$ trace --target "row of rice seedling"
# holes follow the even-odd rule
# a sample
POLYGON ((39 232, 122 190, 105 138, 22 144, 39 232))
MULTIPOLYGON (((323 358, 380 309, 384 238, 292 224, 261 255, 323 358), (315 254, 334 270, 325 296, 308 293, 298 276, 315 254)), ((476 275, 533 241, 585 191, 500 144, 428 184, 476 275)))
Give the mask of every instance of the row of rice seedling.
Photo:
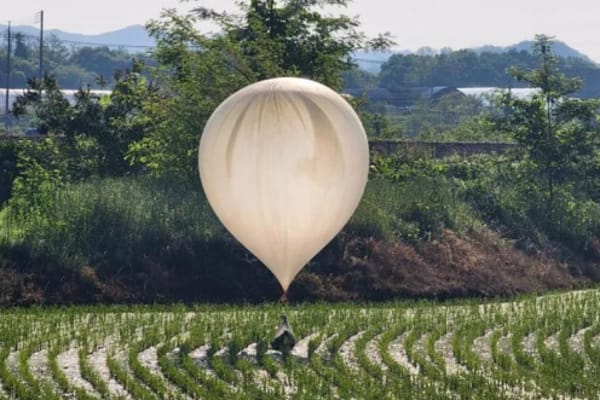
POLYGON ((83 307, 6 309, 0 312, 0 399, 53 399, 66 398, 91 399, 348 399, 498 399, 555 398, 574 399, 595 398, 600 392, 600 290, 522 298, 509 302, 479 303, 475 301, 452 303, 420 302, 399 302, 375 304, 318 304, 286 306, 271 304, 256 306, 200 305, 196 306, 83 307), (300 342, 290 354, 271 350, 268 345, 282 312, 286 312, 300 342))

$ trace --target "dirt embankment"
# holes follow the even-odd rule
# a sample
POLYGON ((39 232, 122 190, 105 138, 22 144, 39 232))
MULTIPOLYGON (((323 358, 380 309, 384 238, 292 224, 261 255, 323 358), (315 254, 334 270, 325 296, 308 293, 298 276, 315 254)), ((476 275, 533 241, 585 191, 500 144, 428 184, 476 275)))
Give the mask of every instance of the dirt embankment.
MULTIPOLYGON (((461 236, 447 229, 438 240, 420 242, 413 244, 340 235, 319 254, 300 274, 292 285, 288 296, 291 301, 389 300, 396 298, 447 298, 472 296, 489 297, 541 292, 552 289, 584 287, 594 281, 600 266, 588 261, 560 261, 557 254, 539 252, 527 254, 492 231, 481 231, 461 236)), ((103 265, 86 265, 73 268, 63 268, 52 264, 51 260, 29 260, 26 265, 9 259, 0 263, 0 305, 25 304, 117 303, 224 302, 256 302, 277 300, 282 291, 269 271, 237 243, 211 245, 203 244, 195 248, 174 246, 162 259, 143 258, 137 263, 127 268, 103 265)))
POLYGON ((467 237, 462 237, 447 229, 439 240, 411 245, 400 242, 394 243, 372 240, 357 240, 348 244, 344 263, 329 269, 309 268, 299 276, 291 295, 332 299, 387 299, 391 297, 425 297, 446 298, 472 296, 488 297, 541 292, 551 289, 582 287, 590 283, 590 279, 582 275, 580 265, 560 263, 553 254, 540 254, 529 255, 491 231, 475 233, 467 237))

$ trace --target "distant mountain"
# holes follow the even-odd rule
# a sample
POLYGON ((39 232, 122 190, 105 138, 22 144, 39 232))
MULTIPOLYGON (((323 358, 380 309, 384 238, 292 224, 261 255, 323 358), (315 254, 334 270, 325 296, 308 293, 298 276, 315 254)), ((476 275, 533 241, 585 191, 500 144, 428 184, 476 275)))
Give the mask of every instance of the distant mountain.
MULTIPOLYGON (((534 42, 529 40, 525 41, 522 41, 516 44, 508 46, 498 46, 488 45, 470 49, 478 53, 485 52, 500 53, 513 50, 520 51, 531 51, 534 42)), ((552 48, 553 52, 558 56, 566 58, 578 58, 591 63, 596 63, 586 55, 573 48, 561 41, 554 41, 552 48)))
MULTIPOLYGON (((353 54, 353 59, 361 69, 376 74, 380 71, 381 64, 385 63, 393 54, 406 54, 433 55, 447 53, 452 51, 452 49, 445 47, 439 50, 428 47, 422 47, 415 51, 405 50, 375 51, 358 51, 353 54)), ((528 51, 532 50, 533 41, 522 41, 516 44, 508 46, 501 46, 487 45, 469 49, 477 53, 487 52, 498 53, 507 52, 513 50, 519 51, 523 50, 528 51)), ((597 64, 586 55, 571 47, 565 43, 560 41, 555 41, 552 48, 555 54, 561 57, 567 58, 571 57, 580 59, 593 64, 597 64)))
MULTIPOLYGON (((131 51, 142 51, 146 48, 154 46, 155 42, 147 33, 143 25, 133 25, 115 31, 92 35, 65 32, 61 30, 55 29, 45 31, 45 35, 54 35, 67 44, 82 45, 106 45, 110 47, 123 47, 131 51)), ((428 47, 423 47, 415 51, 403 50, 379 51, 359 51, 353 54, 353 58, 360 68, 373 73, 378 73, 381 65, 393 54, 406 54, 433 55, 452 51, 452 49, 445 47, 439 50, 428 47)), ((486 45, 470 49, 476 52, 493 52, 498 53, 513 50, 519 51, 523 50, 530 51, 533 43, 527 40, 508 46, 502 46, 486 45)), ((588 56, 560 41, 554 41, 553 50, 558 56, 579 58, 591 63, 595 63, 588 56)), ((39 28, 30 26, 13 26, 13 32, 21 32, 29 36, 39 37, 39 28)), ((0 31, 6 31, 6 25, 0 24, 0 31)))
MULTIPOLYGON (((155 42, 146 32, 145 28, 141 25, 134 25, 114 31, 100 34, 90 35, 66 32, 57 29, 47 30, 45 32, 46 37, 53 34, 67 45, 106 45, 110 47, 122 47, 132 51, 142 51, 147 48, 154 46, 155 42)), ((12 26, 12 33, 21 32, 28 36, 39 37, 39 28, 30 26, 12 26)), ((7 26, 0 24, 0 31, 5 31, 7 26)))

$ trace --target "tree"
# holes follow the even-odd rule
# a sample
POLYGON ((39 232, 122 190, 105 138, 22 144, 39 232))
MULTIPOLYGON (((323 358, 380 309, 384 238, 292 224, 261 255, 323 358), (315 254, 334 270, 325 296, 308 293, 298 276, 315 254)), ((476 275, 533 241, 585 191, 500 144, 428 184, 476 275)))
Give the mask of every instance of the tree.
MULTIPOLYGON (((442 136, 451 137, 455 130, 460 126, 463 130, 466 128, 481 116, 485 115, 487 111, 484 106, 482 100, 478 98, 470 96, 465 96, 457 92, 458 93, 449 93, 435 99, 423 98, 417 100, 411 108, 411 111, 403 120, 405 131, 408 135, 413 137, 417 136, 421 139, 430 140, 439 140, 442 136)), ((495 138, 484 138, 484 140, 492 140, 495 138)), ((480 129, 482 126, 476 126, 475 129, 480 129)), ((480 134, 484 134, 488 132, 480 132, 480 134)))
POLYGON ((51 75, 47 75, 41 80, 33 78, 28 80, 28 88, 22 96, 17 97, 14 105, 13 112, 16 117, 22 117, 32 110, 36 119, 39 121, 38 130, 41 134, 52 134, 63 135, 69 131, 68 126, 71 116, 71 110, 68 102, 61 92, 56 79, 51 75))
POLYGON ((51 33, 48 36, 44 38, 43 52, 44 58, 44 69, 47 70, 50 65, 63 64, 69 60, 71 52, 68 47, 64 45, 62 41, 56 35, 51 33))
POLYGON ((15 34, 15 41, 16 43, 14 53, 15 57, 21 58, 24 59, 28 59, 30 54, 30 51, 25 41, 25 36, 23 33, 19 32, 15 34))
POLYGON ((343 77, 343 89, 355 88, 359 88, 364 89, 375 86, 376 82, 376 76, 356 66, 353 68, 344 72, 343 77))
MULTIPOLYGON (((479 53, 469 50, 462 50, 434 55, 396 54, 390 57, 381 67, 381 71, 378 77, 380 87, 395 91, 412 86, 440 86, 463 87, 481 86, 514 87, 525 85, 506 73, 509 67, 516 66, 524 70, 535 69, 538 63, 538 57, 530 51, 513 49, 507 52, 497 53, 486 51, 479 53)), ((577 58, 557 58, 558 65, 567 77, 581 76, 585 78, 585 83, 576 95, 585 98, 600 97, 600 69, 593 63, 577 58)))
POLYGON ((595 164, 600 142, 599 137, 600 131, 597 119, 599 104, 597 100, 583 100, 567 97, 581 87, 582 81, 576 78, 568 78, 558 69, 559 62, 551 50, 552 38, 545 35, 536 35, 534 46, 534 53, 538 59, 538 68, 528 71, 514 67, 509 73, 518 80, 528 83, 531 87, 538 88, 539 92, 530 100, 517 99, 507 93, 504 98, 504 104, 509 112, 509 124, 513 127, 514 137, 524 148, 531 166, 544 183, 548 204, 552 205, 556 185, 566 182, 578 182, 585 178, 588 172, 595 164))
POLYGON ((65 157, 68 170, 62 171, 67 177, 77 179, 91 175, 118 176, 126 174, 135 170, 126 159, 125 155, 131 143, 140 140, 148 128, 147 123, 152 120, 146 117, 143 104, 158 104, 157 91, 153 83, 142 75, 144 64, 134 60, 132 67, 115 74, 116 84, 110 95, 102 98, 92 92, 87 88, 80 88, 75 95, 73 104, 69 103, 60 90, 56 80, 52 75, 46 75, 42 81, 35 79, 29 80, 29 89, 25 91, 24 95, 17 98, 14 109, 15 116, 20 117, 33 114, 40 133, 59 138, 62 144, 61 155, 65 157))
POLYGON ((208 118, 221 101, 238 89, 259 80, 281 76, 303 76, 319 81, 335 89, 342 89, 343 72, 351 68, 350 53, 361 47, 383 47, 391 44, 386 34, 370 41, 357 30, 359 21, 346 16, 327 16, 318 10, 319 6, 332 5, 345 6, 349 0, 290 0, 279 2, 272 0, 253 0, 248 3, 239 3, 240 13, 232 15, 200 7, 181 17, 173 10, 166 10, 161 19, 150 23, 147 30, 158 40, 154 56, 160 61, 159 80, 166 83, 164 90, 167 94, 161 104, 146 104, 146 115, 154 116, 154 122, 148 135, 131 146, 128 156, 131 161, 144 164, 159 174, 173 172, 180 174, 185 171, 189 177, 196 177, 196 150, 200 134, 208 118), (208 20, 216 23, 221 29, 217 35, 200 34, 195 28, 195 23, 208 20))
POLYGON ((97 47, 93 47, 85 46, 73 51, 69 60, 69 62, 97 75, 101 75, 105 77, 111 77, 116 70, 124 70, 131 64, 131 55, 123 50, 112 50, 105 46, 97 47))
POLYGON ((390 57, 388 61, 382 65, 382 68, 378 78, 381 86, 397 92, 408 87, 419 87, 431 84, 431 70, 435 62, 435 58, 430 56, 424 56, 396 54, 390 57))

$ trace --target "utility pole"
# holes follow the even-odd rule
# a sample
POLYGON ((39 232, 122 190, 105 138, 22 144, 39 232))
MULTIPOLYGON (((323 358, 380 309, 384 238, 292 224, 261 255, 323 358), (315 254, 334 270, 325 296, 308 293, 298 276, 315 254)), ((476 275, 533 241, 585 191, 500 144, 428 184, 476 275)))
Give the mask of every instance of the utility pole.
POLYGON ((5 127, 8 128, 9 116, 9 102, 10 80, 11 58, 11 21, 8 22, 7 45, 7 55, 6 78, 6 83, 5 106, 5 127))
POLYGON ((42 82, 43 78, 43 54, 44 32, 44 11, 42 10, 38 13, 40 25, 40 36, 39 57, 39 75, 40 83, 42 82))

